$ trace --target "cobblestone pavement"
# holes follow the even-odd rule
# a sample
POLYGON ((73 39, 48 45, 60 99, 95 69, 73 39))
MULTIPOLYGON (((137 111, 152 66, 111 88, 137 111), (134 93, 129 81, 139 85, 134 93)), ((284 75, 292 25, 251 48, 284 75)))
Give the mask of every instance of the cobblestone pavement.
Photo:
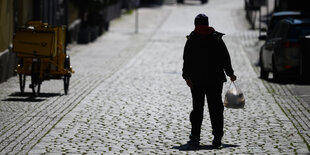
MULTIPOLYGON (((297 130, 297 134, 301 135, 302 138, 306 143, 309 149, 310 137, 310 133, 309 135, 310 127, 310 113, 309 109, 310 109, 309 101, 305 100, 294 92, 294 88, 295 89, 300 86, 294 84, 286 83, 278 83, 271 81, 273 80, 267 80, 269 81, 261 80, 268 91, 273 97, 275 101, 280 107, 281 109, 293 124, 297 130)), ((254 54, 254 53, 248 55, 252 55, 252 59, 255 58, 252 62, 253 67, 256 73, 257 73, 257 77, 259 77, 259 67, 253 65, 257 62, 258 58, 258 53, 254 54)), ((256 53, 259 49, 252 48, 258 46, 254 44, 250 45, 247 45, 243 47, 248 48, 246 51, 249 50, 248 52, 253 52, 252 50, 255 49, 256 53)), ((257 38, 257 37, 258 32, 252 32, 251 36, 257 36, 252 39, 257 38)), ((304 86, 303 85, 304 89, 308 89, 308 86, 304 86)), ((253 43, 257 43, 258 41, 253 40, 253 43)), ((300 88, 297 89, 300 90, 300 88)))
MULTIPOLYGON (((256 72, 247 56, 245 47, 252 44, 255 33, 242 28, 243 23, 236 19, 243 6, 243 1, 216 0, 211 1, 206 5, 201 5, 192 1, 186 5, 176 5, 153 9, 145 9, 144 19, 158 24, 145 23, 145 29, 138 35, 131 34, 129 29, 120 26, 132 22, 132 15, 115 21, 115 25, 110 32, 100 38, 96 42, 89 45, 72 46, 72 63, 77 73, 73 75, 69 95, 63 97, 59 90, 63 83, 55 82, 48 83, 42 97, 33 99, 13 93, 18 91, 17 78, 12 78, 7 82, 0 85, 3 89, 1 93, 0 112, 0 154, 12 153, 51 154, 198 154, 301 154, 309 152, 307 145, 289 116, 278 102, 278 99, 290 99, 290 94, 284 89, 275 89, 286 94, 286 98, 278 97, 269 88, 267 83, 258 78, 256 72), (180 151, 174 148, 187 142, 190 130, 189 115, 191 108, 190 92, 181 76, 183 47, 186 40, 185 36, 193 29, 193 18, 200 12, 206 12, 209 16, 210 22, 217 30, 226 33, 224 38, 231 55, 233 66, 238 77, 237 83, 244 92, 246 99, 246 107, 242 110, 225 109, 225 123, 224 148, 213 150, 209 148, 212 138, 208 113, 206 107, 202 133, 202 149, 197 151, 180 151)), ((230 85, 226 84, 224 90, 230 85)))
MULTIPOLYGON (((1 90, 0 97, 0 154, 13 154, 17 153, 21 154, 25 154, 67 114, 75 107, 100 84, 108 78, 115 72, 124 65, 135 55, 139 52, 153 34, 157 28, 166 18, 170 11, 167 9, 161 9, 159 13, 159 8, 155 9, 140 9, 140 31, 139 35, 135 34, 134 15, 125 15, 113 22, 110 31, 95 42, 88 45, 72 45, 69 54, 71 57, 71 63, 76 73, 71 77, 69 95, 63 95, 63 83, 61 80, 49 81, 44 81, 41 87, 42 94, 36 98, 31 98, 29 87, 24 91, 28 92, 24 95, 19 94, 18 78, 14 77, 5 82, 0 85, 1 90), (149 19, 150 15, 153 18, 149 19)), ((26 85, 30 84, 29 77, 26 85)))
MULTIPOLYGON (((262 80, 264 85, 275 100, 275 102, 279 105, 281 109, 293 124, 297 130, 297 132, 302 138, 306 143, 309 149, 310 139, 310 103, 307 96, 303 96, 303 94, 309 94, 308 90, 310 89, 309 85, 299 85, 297 80, 295 83, 294 81, 280 82, 280 83, 271 79, 267 80, 262 80)), ((253 31, 248 31, 237 34, 241 41, 243 48, 247 54, 248 57, 258 77, 259 77, 259 73, 260 69, 256 65, 259 58, 259 52, 261 45, 262 47, 263 42, 257 39, 259 34, 258 30, 251 30, 253 31)))

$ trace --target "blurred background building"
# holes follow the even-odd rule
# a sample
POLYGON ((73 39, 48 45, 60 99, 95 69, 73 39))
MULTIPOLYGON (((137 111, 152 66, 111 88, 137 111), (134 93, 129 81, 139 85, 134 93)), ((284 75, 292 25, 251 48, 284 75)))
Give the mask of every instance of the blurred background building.
MULTIPOLYGON (((14 70, 16 66, 16 57, 12 51, 11 53, 12 39, 17 28, 25 25, 27 21, 36 20, 42 21, 47 23, 50 25, 67 25, 67 43, 74 43, 85 44, 94 40, 103 33, 109 30, 110 22, 114 19, 131 10, 135 9, 137 5, 142 6, 146 6, 161 5, 166 3, 173 4, 178 0, 0 0, 0 78, 0 82, 2 82, 14 75, 14 70)), ((269 10, 273 11, 296 10, 307 10, 308 5, 306 0, 293 1, 289 0, 245 0, 245 4, 250 21, 253 21, 253 14, 263 5, 271 3, 275 5, 269 10)))
POLYGON ((105 31, 109 30, 110 21, 118 17, 123 13, 129 12, 135 8, 137 4, 145 5, 150 4, 162 4, 162 0, 142 0, 141 2, 137 0, 0 0, 0 78, 0 82, 2 82, 14 75, 14 70, 16 66, 16 58, 15 53, 11 52, 14 33, 18 27, 22 27, 29 21, 37 20, 56 26, 63 25, 67 25, 67 43, 79 43, 84 44, 93 41, 105 31))

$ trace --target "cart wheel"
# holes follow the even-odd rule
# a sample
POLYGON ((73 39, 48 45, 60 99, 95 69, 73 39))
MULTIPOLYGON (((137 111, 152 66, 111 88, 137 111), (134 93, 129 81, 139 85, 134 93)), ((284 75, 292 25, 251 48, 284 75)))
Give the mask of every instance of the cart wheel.
POLYGON ((64 84, 64 90, 66 96, 68 94, 69 86, 70 76, 64 76, 64 80, 63 78, 64 84))
MULTIPOLYGON (((70 75, 65 75, 63 80, 64 82, 64 89, 65 95, 67 95, 69 90, 69 87, 70 75)), ((67 55, 65 59, 64 65, 64 69, 69 70, 70 66, 70 57, 67 55)))
POLYGON ((42 84, 38 84, 36 85, 32 85, 32 91, 34 96, 39 96, 40 92, 40 85, 42 84))
POLYGON ((25 87, 26 79, 26 75, 22 74, 19 74, 19 78, 20 90, 23 95, 25 87))
POLYGON ((32 63, 32 67, 31 82, 30 88, 32 88, 33 95, 35 96, 39 96, 40 90, 41 81, 40 78, 40 62, 36 61, 33 61, 32 63))

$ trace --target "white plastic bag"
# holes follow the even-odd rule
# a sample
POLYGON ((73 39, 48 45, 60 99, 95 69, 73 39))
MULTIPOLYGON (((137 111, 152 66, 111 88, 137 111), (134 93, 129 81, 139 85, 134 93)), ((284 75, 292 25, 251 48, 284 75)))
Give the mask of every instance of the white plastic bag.
POLYGON ((227 108, 240 109, 244 108, 245 103, 245 99, 243 93, 240 89, 240 88, 237 87, 234 82, 231 82, 229 86, 229 88, 226 93, 225 95, 224 106, 227 108))

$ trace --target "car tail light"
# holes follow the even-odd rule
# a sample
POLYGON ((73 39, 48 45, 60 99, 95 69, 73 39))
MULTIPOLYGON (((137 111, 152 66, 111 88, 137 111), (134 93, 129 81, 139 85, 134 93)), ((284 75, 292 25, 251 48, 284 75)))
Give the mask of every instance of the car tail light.
POLYGON ((284 68, 289 69, 293 67, 290 65, 285 65, 284 68))
POLYGON ((284 47, 286 48, 290 48, 299 47, 299 43, 297 42, 293 42, 287 41, 285 42, 284 43, 284 47))

